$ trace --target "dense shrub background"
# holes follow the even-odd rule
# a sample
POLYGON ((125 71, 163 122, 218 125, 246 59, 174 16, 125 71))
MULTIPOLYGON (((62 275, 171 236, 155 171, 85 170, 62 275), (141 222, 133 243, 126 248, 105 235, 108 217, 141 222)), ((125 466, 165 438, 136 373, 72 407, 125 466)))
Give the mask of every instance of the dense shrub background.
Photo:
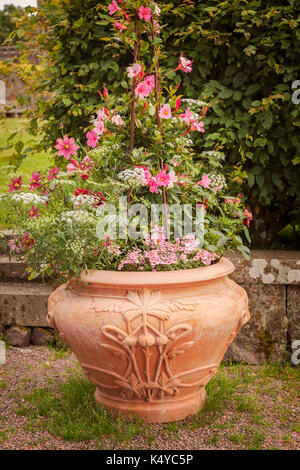
MULTIPOLYGON (((205 136, 205 147, 223 149, 227 157, 226 169, 234 181, 245 181, 243 188, 255 217, 253 236, 256 247, 271 247, 274 240, 278 240, 278 232, 288 224, 295 228, 300 221, 300 105, 292 104, 292 82, 300 78, 300 1, 227 0, 223 2, 211 0, 194 1, 188 0, 175 0, 168 2, 157 2, 163 7, 160 23, 167 26, 161 30, 168 54, 163 65, 176 66, 180 52, 195 61, 193 72, 184 76, 180 90, 190 97, 209 101, 212 105, 207 121, 209 131, 205 136)), ((52 145, 60 134, 58 123, 63 122, 66 133, 76 136, 82 135, 89 122, 89 116, 100 101, 97 92, 104 84, 112 92, 122 90, 124 67, 131 59, 117 42, 112 42, 107 19, 107 6, 110 1, 98 2, 94 0, 45 0, 36 15, 25 16, 18 24, 17 36, 20 40, 22 75, 36 95, 35 110, 30 112, 32 132, 47 132, 42 142, 44 146, 52 145), (27 53, 32 53, 33 48, 41 54, 39 66, 29 67, 27 53), (42 117, 44 124, 38 131, 37 120, 42 117)), ((29 97, 23 97, 21 103, 29 102, 29 97)), ((24 148, 18 148, 19 154, 24 154, 24 148)))

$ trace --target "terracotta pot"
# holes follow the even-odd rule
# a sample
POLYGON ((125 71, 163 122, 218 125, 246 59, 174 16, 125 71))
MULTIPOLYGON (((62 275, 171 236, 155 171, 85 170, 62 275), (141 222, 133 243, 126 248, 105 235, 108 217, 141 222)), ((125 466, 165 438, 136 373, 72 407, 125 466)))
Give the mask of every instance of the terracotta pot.
POLYGON ((222 258, 217 264, 202 268, 165 272, 133 272, 91 271, 81 276, 81 282, 89 282, 87 286, 73 282, 61 286, 52 293, 49 299, 48 322, 70 346, 76 355, 85 373, 96 386, 95 400, 111 410, 117 410, 142 417, 146 422, 166 422, 180 420, 202 408, 205 401, 205 386, 216 372, 225 352, 238 331, 249 318, 247 293, 227 276, 235 269, 228 259, 222 258))

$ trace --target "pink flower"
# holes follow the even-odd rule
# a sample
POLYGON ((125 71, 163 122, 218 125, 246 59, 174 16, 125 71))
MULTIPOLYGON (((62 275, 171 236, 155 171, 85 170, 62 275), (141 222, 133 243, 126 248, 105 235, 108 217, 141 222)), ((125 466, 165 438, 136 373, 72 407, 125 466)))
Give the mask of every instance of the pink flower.
POLYGON ((184 72, 188 73, 192 71, 192 67, 193 61, 190 60, 182 56, 184 55, 182 53, 179 60, 179 64, 178 68, 179 70, 183 70, 184 72))
POLYGON ((53 169, 49 169, 49 173, 47 177, 48 180, 50 181, 56 178, 56 176, 59 172, 59 171, 58 167, 54 167, 53 169))
POLYGON ((8 242, 8 244, 10 251, 15 251, 15 253, 20 253, 21 249, 18 247, 13 239, 10 239, 8 242))
POLYGON ((190 125, 191 121, 195 120, 194 119, 193 115, 190 110, 190 107, 188 107, 185 112, 185 113, 179 115, 179 117, 180 117, 184 120, 187 125, 190 125))
POLYGON ((80 165, 76 160, 72 159, 70 159, 70 162, 72 163, 68 163, 67 168, 67 173, 71 173, 75 171, 79 171, 80 169, 80 165))
POLYGON ((245 208, 244 213, 247 219, 246 222, 246 224, 249 228, 250 224, 250 223, 253 218, 253 214, 246 209, 245 208))
POLYGON ((121 10, 117 5, 116 1, 114 0, 113 0, 111 4, 108 6, 109 14, 110 15, 112 16, 115 12, 121 10))
POLYGON ((23 183, 22 181, 22 177, 21 176, 17 178, 11 178, 11 184, 9 184, 9 192, 11 192, 21 190, 21 187, 23 183))
POLYGON ((158 187, 162 186, 166 186, 165 187, 169 185, 171 181, 170 182, 170 178, 169 174, 166 173, 166 170, 163 170, 157 174, 156 177, 157 185, 158 187))
POLYGON ((204 126, 204 122, 202 121, 193 121, 192 123, 191 130, 193 131, 197 130, 196 131, 204 133, 205 131, 204 126))
POLYGON ((171 188, 175 187, 174 186, 174 183, 178 181, 178 178, 174 170, 170 170, 169 174, 168 175, 170 179, 169 184, 168 182, 168 187, 171 188))
POLYGON ((98 109, 97 115, 97 119, 102 120, 107 119, 109 117, 108 110, 104 107, 99 110, 98 109))
POLYGON ((180 166, 179 165, 175 160, 176 159, 172 158, 171 162, 174 167, 180 166))
POLYGON ((59 124, 60 129, 61 128, 63 128, 63 123, 61 121, 59 124))
POLYGON ((139 83, 135 90, 135 95, 138 95, 139 98, 143 98, 148 97, 151 92, 151 91, 148 86, 147 86, 145 82, 140 82, 142 83, 139 83))
POLYGON ((178 111, 179 107, 180 109, 181 103, 181 98, 179 98, 176 100, 175 107, 175 111, 178 111))
POLYGON ((122 30, 127 29, 127 27, 123 25, 119 22, 115 22, 114 25, 114 27, 119 28, 117 29, 122 30))
POLYGON ((113 116, 111 120, 112 122, 113 123, 118 126, 122 126, 124 123, 123 119, 122 118, 118 113, 117 115, 113 116))
POLYGON ((144 82, 147 86, 149 89, 151 93, 155 85, 155 79, 154 75, 150 75, 145 77, 144 82))
POLYGON ((197 184, 198 184, 205 188, 208 188, 211 182, 211 181, 208 175, 206 174, 204 174, 202 178, 197 184))
POLYGON ((151 9, 148 7, 141 6, 139 9, 138 14, 140 19, 144 19, 147 23, 151 18, 151 9))
POLYGON ((99 138, 96 132, 92 130, 93 131, 87 132, 86 136, 87 140, 87 145, 92 148, 95 148, 97 144, 99 138))
POLYGON ((154 31, 156 34, 160 34, 160 25, 157 19, 154 18, 153 21, 153 27, 154 31))
POLYGON ((171 109, 169 104, 165 104, 161 109, 159 113, 159 116, 163 119, 169 119, 173 116, 172 115, 171 109))
POLYGON ((141 71, 142 70, 142 66, 140 64, 136 63, 132 64, 134 65, 128 67, 127 70, 127 75, 129 78, 133 78, 137 76, 141 71))
POLYGON ((77 150, 80 146, 75 145, 75 141, 73 137, 69 139, 67 135, 65 135, 63 139, 61 138, 57 139, 55 147, 58 151, 58 156, 63 156, 67 159, 69 159, 71 155, 76 156, 77 154, 77 150))
POLYGON ((40 173, 34 172, 32 172, 32 175, 30 181, 29 189, 35 190, 39 187, 41 186, 42 177, 41 177, 40 173))
POLYGON ((102 135, 105 131, 105 129, 104 124, 102 120, 97 120, 99 121, 95 121, 94 126, 94 130, 97 135, 102 135))
POLYGON ((158 184, 156 178, 151 177, 147 182, 151 193, 156 193, 157 195, 158 191, 158 184))
POLYGON ((39 217, 38 207, 37 207, 33 205, 32 204, 31 210, 30 208, 27 212, 30 218, 39 217))
POLYGON ((94 166, 94 162, 90 157, 86 156, 80 163, 80 167, 83 171, 87 171, 92 170, 94 166))
POLYGON ((156 3, 154 3, 155 9, 154 11, 155 15, 159 16, 161 11, 161 10, 156 3))

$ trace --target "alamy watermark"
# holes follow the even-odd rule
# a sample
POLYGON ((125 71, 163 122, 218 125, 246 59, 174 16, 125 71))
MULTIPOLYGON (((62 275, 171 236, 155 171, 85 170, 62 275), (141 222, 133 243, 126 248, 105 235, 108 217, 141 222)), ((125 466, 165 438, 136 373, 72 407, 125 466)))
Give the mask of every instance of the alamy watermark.
POLYGON ((300 80, 294 80, 292 84, 292 89, 295 89, 294 93, 292 95, 292 103, 297 105, 298 104, 300 103, 300 80))
POLYGON ((113 204, 105 203, 97 209, 97 215, 100 219, 96 228, 98 238, 102 240, 107 237, 114 239, 121 239, 126 240, 129 238, 133 240, 144 239, 149 235, 149 227, 151 227, 151 235, 157 230, 157 227, 163 227, 165 238, 168 239, 172 237, 180 239, 186 235, 193 234, 197 240, 199 247, 203 245, 205 229, 205 217, 206 213, 205 206, 202 204, 195 206, 191 204, 186 204, 182 205, 178 204, 167 205, 161 204, 152 204, 148 206, 139 203, 128 205, 127 197, 119 197, 119 208, 113 204))
POLYGON ((292 342, 292 348, 293 352, 291 358, 291 362, 295 365, 299 365, 300 363, 300 340, 296 340, 292 342))

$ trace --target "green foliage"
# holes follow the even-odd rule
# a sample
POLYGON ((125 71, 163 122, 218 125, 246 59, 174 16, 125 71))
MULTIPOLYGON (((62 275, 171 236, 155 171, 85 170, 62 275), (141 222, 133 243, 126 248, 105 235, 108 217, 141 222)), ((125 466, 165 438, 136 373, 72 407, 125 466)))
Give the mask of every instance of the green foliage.
MULTIPOLYGON (((245 181, 245 190, 250 198, 250 205, 256 217, 255 242, 261 246, 270 246, 270 242, 275 239, 279 230, 289 223, 295 227, 300 218, 299 125, 299 105, 291 103, 292 82, 298 79, 300 49, 299 2, 251 0, 247 2, 206 0, 199 2, 188 0, 174 0, 167 3, 159 2, 162 12, 160 18, 161 25, 168 24, 161 31, 167 54, 161 64, 173 67, 177 63, 179 52, 196 61, 193 72, 184 76, 179 91, 183 90, 187 96, 210 101, 213 109, 208 113, 207 121, 212 131, 205 136, 204 148, 224 151, 227 156, 227 170, 233 181, 245 181)), ((113 40, 107 16, 107 6, 94 0, 57 1, 46 0, 35 15, 29 15, 31 8, 18 26, 18 35, 26 34, 26 43, 20 42, 19 46, 23 54, 21 59, 25 63, 33 47, 41 51, 43 68, 39 71, 35 70, 35 82, 31 82, 32 90, 37 93, 35 110, 29 113, 31 133, 44 132, 46 136, 40 145, 46 148, 51 147, 59 135, 58 122, 62 121, 68 135, 79 135, 88 126, 89 116, 98 104, 98 90, 105 84, 113 93, 123 88, 123 67, 128 61, 121 44, 113 40), (37 122, 42 116, 43 126, 38 129, 37 122)), ((30 82, 32 76, 27 69, 22 78, 30 82)), ((22 97, 21 104, 28 102, 28 98, 22 97)))
MULTIPOLYGON (((21 7, 15 7, 14 5, 10 4, 5 4, 1 10, 0 11, 0 45, 8 38, 11 32, 15 29, 15 25, 14 18, 18 16, 21 11, 21 7)), ((9 3, 9 0, 7 0, 7 3, 9 3)))

